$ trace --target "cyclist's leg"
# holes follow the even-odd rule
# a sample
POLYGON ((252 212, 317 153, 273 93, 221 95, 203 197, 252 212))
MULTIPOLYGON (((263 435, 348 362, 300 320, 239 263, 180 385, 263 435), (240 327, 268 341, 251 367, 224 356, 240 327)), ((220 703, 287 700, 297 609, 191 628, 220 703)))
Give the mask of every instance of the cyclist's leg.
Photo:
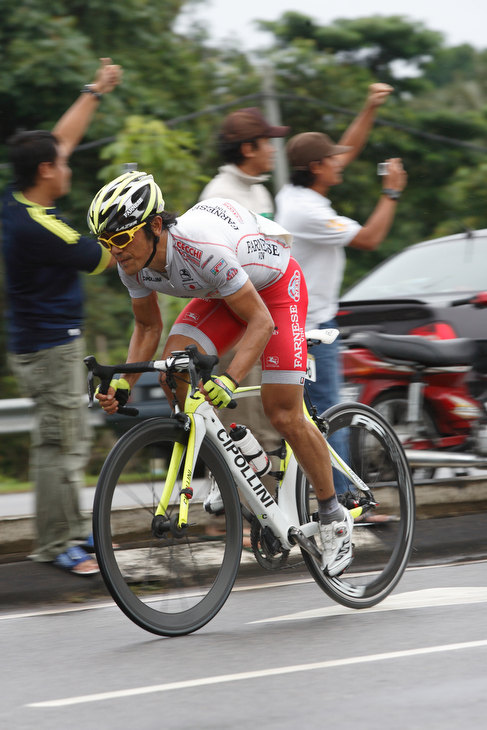
POLYGON ((326 500, 334 495, 334 489, 331 462, 326 443, 318 429, 305 416, 303 408, 303 387, 299 385, 276 383, 262 383, 262 399, 264 410, 272 425, 289 444, 308 479, 313 486, 319 499, 326 500))
MULTIPOLYGON (((306 380, 305 385, 311 404, 316 406, 320 415, 330 407, 340 402, 340 387, 343 380, 342 376, 339 352, 339 339, 330 344, 321 344, 313 347, 311 354, 315 358, 316 370, 316 382, 306 380)), ((347 462, 348 456, 345 433, 340 430, 329 438, 329 442, 338 454, 347 462)), ((339 494, 345 493, 348 488, 348 481, 343 474, 335 470, 334 477, 335 491, 339 494)), ((331 320, 318 326, 321 329, 336 328, 336 320, 331 320)))
POLYGON ((290 445, 320 499, 325 500, 334 496, 331 462, 326 444, 320 432, 305 416, 303 406, 303 390, 307 356, 307 347, 304 333, 308 299, 306 285, 299 264, 291 258, 287 271, 276 283, 260 292, 262 298, 268 307, 275 324, 274 332, 267 344, 261 357, 263 370, 262 387, 262 399, 265 412, 274 427, 290 445))
POLYGON ((351 537, 353 522, 349 512, 338 503, 334 487, 331 463, 327 445, 320 431, 304 416, 303 401, 303 389, 307 355, 306 339, 304 333, 308 299, 305 282, 298 264, 291 258, 287 271, 279 281, 261 294, 274 320, 275 330, 262 354, 263 372, 262 394, 264 409, 272 424, 289 443, 303 471, 314 488, 318 501, 318 509, 323 552, 323 569, 331 576, 343 572, 352 561, 352 548, 351 537))
POLYGON ((306 287, 299 265, 292 259, 285 275, 274 285, 261 293, 275 323, 274 333, 267 344, 262 356, 263 368, 262 394, 264 409, 272 424, 289 443, 303 471, 313 486, 318 500, 318 509, 323 552, 322 568, 330 575, 336 575, 346 569, 352 560, 351 535, 353 524, 350 513, 339 504, 335 491, 331 463, 327 445, 320 431, 305 416, 303 406, 303 389, 307 355, 306 340, 304 333, 308 299, 306 287))

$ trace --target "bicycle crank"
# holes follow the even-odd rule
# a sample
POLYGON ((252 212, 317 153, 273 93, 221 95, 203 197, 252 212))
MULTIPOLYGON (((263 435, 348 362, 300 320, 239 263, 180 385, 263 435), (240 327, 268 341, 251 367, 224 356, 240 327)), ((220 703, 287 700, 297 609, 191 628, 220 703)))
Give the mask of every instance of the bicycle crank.
POLYGON ((250 534, 252 550, 258 563, 264 568, 269 571, 278 570, 284 566, 288 558, 290 550, 282 550, 280 542, 268 527, 262 528, 261 524, 255 516, 251 517, 251 529, 250 534))
POLYGON ((289 529, 289 536, 293 542, 298 544, 304 550, 320 561, 322 557, 322 553, 316 545, 316 544, 309 540, 300 529, 293 527, 289 529))

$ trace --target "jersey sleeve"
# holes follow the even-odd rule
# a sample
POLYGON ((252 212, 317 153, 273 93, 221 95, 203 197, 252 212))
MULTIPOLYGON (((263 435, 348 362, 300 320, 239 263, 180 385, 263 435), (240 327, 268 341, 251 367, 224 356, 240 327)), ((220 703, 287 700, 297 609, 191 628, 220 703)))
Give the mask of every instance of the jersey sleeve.
POLYGON ((28 255, 31 263, 37 263, 41 266, 67 267, 93 274, 99 273, 105 269, 110 259, 110 253, 102 247, 100 243, 94 239, 82 235, 73 228, 61 217, 38 207, 34 207, 28 210, 32 221, 38 224, 35 228, 28 231, 29 237, 28 255))
POLYGON ((151 294, 151 290, 138 280, 138 275, 127 276, 119 264, 117 267, 120 279, 127 288, 132 299, 145 298, 151 294))

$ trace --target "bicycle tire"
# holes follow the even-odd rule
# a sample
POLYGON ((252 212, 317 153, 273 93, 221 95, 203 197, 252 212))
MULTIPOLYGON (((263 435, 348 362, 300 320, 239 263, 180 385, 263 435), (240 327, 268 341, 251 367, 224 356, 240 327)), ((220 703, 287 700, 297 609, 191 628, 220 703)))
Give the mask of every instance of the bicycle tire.
MULTIPOLYGON (((320 562, 302 549, 303 558, 309 571, 319 586, 326 594, 339 603, 350 608, 368 608, 380 602, 394 589, 406 568, 412 551, 415 521, 415 497, 410 468, 396 433, 384 418, 370 407, 356 403, 345 403, 330 408, 322 415, 328 422, 330 435, 341 429, 347 429, 346 434, 349 452, 348 464, 372 490, 375 498, 380 504, 375 517, 385 521, 372 522, 370 515, 364 514, 362 522, 355 522, 352 534, 354 546, 354 558, 352 564, 342 575, 332 578, 323 573, 320 562)), ((317 506, 312 487, 299 469, 296 484, 296 496, 299 516, 302 523, 308 522, 317 506)), ((318 535, 315 543, 321 548, 318 535)))
MULTIPOLYGON (((93 530, 96 553, 102 576, 111 595, 119 607, 135 624, 152 633, 164 636, 176 636, 191 633, 208 623, 223 606, 234 584, 239 567, 242 545, 242 517, 237 490, 228 468, 215 446, 205 436, 193 476, 194 496, 190 503, 188 525, 182 537, 173 537, 170 533, 161 538, 153 536, 152 522, 165 481, 161 473, 176 443, 187 444, 188 433, 174 420, 154 418, 134 427, 120 439, 110 452, 101 471, 95 495, 93 515, 93 530), (223 500, 224 514, 217 518, 205 512, 197 493, 198 488, 203 498, 207 492, 210 475, 216 480, 223 500), (209 527, 219 527, 219 535, 208 535, 209 527)), ((167 512, 168 519, 179 513, 180 481, 178 477, 167 512)))

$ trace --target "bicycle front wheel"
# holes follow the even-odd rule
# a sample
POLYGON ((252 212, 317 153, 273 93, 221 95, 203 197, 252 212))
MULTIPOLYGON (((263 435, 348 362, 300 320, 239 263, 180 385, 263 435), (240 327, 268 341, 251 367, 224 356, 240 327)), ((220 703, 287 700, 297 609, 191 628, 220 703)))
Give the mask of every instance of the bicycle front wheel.
POLYGON ((192 480, 194 495, 189 507, 188 526, 178 534, 177 528, 180 497, 182 465, 179 470, 166 513, 171 530, 155 536, 152 523, 163 490, 170 457, 176 444, 186 446, 188 435, 177 422, 155 417, 135 427, 119 440, 108 456, 100 475, 95 496, 93 516, 94 541, 101 572, 108 589, 121 610, 140 627, 157 635, 174 636, 190 633, 200 628, 213 618, 223 605, 233 586, 239 566, 242 542, 242 519, 237 491, 228 468, 215 447, 206 437, 203 442, 192 480), (222 516, 215 517, 205 512, 202 501, 208 492, 213 479, 219 487, 224 509, 222 516))
MULTIPOLYGON (((329 423, 329 435, 342 429, 348 453, 342 455, 350 467, 369 487, 380 506, 372 513, 365 513, 354 525, 352 536, 354 547, 354 559, 349 568, 340 576, 331 578, 324 573, 319 562, 304 550, 303 557, 310 572, 318 584, 331 598, 350 608, 365 608, 375 605, 386 597, 398 583, 406 567, 412 550, 415 519, 415 502, 413 485, 409 466, 400 443, 393 429, 383 417, 371 408, 361 404, 350 403, 335 406, 327 410, 323 415, 329 423)), ((313 489, 302 473, 298 470, 296 493, 299 515, 302 523, 308 522, 318 507, 313 489)), ((360 492, 350 484, 351 499, 360 499, 360 492)), ((321 550, 321 544, 317 535, 316 542, 321 550)))

